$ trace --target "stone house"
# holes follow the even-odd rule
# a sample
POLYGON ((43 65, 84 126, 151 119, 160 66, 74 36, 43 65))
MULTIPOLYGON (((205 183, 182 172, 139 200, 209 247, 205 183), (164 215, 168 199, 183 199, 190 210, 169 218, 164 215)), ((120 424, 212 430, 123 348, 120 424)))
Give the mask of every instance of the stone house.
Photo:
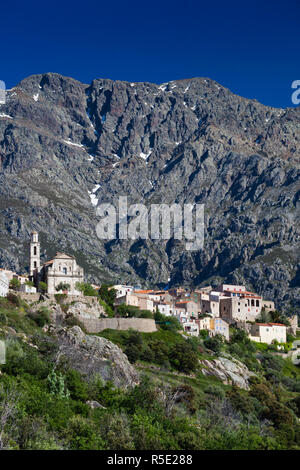
POLYGON ((241 285, 222 284, 216 289, 216 290, 220 292, 225 292, 240 293, 246 292, 246 287, 242 285, 241 285))
POLYGON ((128 305, 136 307, 139 307, 139 300, 137 296, 129 293, 126 294, 126 295, 118 297, 115 299, 114 306, 118 306, 122 304, 128 305))
POLYGON ((262 309, 264 309, 267 313, 273 311, 275 311, 276 310, 275 305, 276 304, 272 301, 264 300, 262 300, 262 309))
POLYGON ((261 297, 251 293, 244 293, 237 296, 232 296, 220 298, 220 316, 225 319, 231 320, 244 321, 254 321, 260 315, 262 306, 262 301, 261 297))
POLYGON ((152 312, 152 313, 155 311, 154 302, 151 300, 147 298, 137 296, 138 300, 138 307, 142 310, 148 310, 152 312))
POLYGON ((200 311, 199 307, 197 303, 191 300, 183 300, 175 302, 175 306, 177 308, 184 309, 188 314, 195 317, 196 318, 198 318, 198 313, 200 313, 200 311))
POLYGON ((215 291, 211 291, 213 292, 201 294, 201 313, 208 313, 212 315, 214 317, 219 317, 220 315, 220 300, 223 299, 227 298, 227 297, 223 295, 223 293, 215 291))
POLYGON ((156 311, 155 310, 153 301, 148 299, 147 296, 141 296, 135 293, 127 293, 126 295, 116 298, 114 304, 116 306, 123 304, 124 304, 136 307, 142 310, 149 310, 152 312, 156 311))

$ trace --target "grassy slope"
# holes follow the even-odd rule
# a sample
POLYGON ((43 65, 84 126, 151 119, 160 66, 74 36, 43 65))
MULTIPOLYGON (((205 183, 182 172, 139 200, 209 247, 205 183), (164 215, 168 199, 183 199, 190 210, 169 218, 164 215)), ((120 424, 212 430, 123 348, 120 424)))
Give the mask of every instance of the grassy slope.
MULTIPOLYGON (((55 449, 59 448, 82 449, 141 449, 148 448, 152 449, 253 448, 300 448, 298 425, 290 424, 288 430, 282 420, 282 426, 270 424, 267 430, 261 431, 262 424, 255 424, 257 420, 263 422, 264 395, 258 399, 249 393, 224 384, 214 377, 207 377, 198 370, 191 374, 182 373, 174 367, 138 359, 136 366, 144 376, 150 378, 150 384, 137 387, 135 391, 124 392, 100 383, 89 384, 64 364, 58 364, 56 372, 62 378, 63 388, 49 384, 49 376, 53 367, 53 352, 55 345, 52 340, 34 320, 28 316, 29 306, 22 302, 18 305, 0 298, 0 337, 9 339, 8 364, 0 367, 0 415, 6 390, 15 390, 18 395, 16 413, 5 427, 4 434, 7 438, 6 448, 55 449), (165 411, 155 390, 164 387, 174 390, 185 385, 191 397, 176 405, 170 416, 165 411), (106 409, 91 410, 86 404, 87 399, 99 401, 106 409), (243 420, 248 419, 249 412, 254 425, 244 427, 243 420), (232 408, 228 417, 223 409, 228 403, 228 396, 232 408), (63 393, 67 388, 71 394, 68 398, 63 393), (212 402, 217 414, 209 408, 212 402), (241 417, 234 417, 238 411, 241 417)), ((281 419, 290 423, 291 400, 299 398, 300 384, 300 370, 288 360, 276 359, 272 367, 263 367, 256 361, 256 352, 251 355, 261 382, 273 396, 277 407, 285 406, 281 419), (276 380, 272 378, 272 374, 279 374, 276 380), (284 381, 291 379, 292 383, 287 385, 284 381)), ((178 333, 161 329, 154 333, 141 333, 143 345, 149 347, 153 342, 166 344, 170 347, 187 341, 178 333)), ((131 332, 107 330, 100 334, 125 349, 131 332)), ((201 343, 197 350, 198 357, 211 359, 216 356, 201 343)), ((223 345, 224 349, 228 352, 229 345, 223 345)), ((244 360, 241 352, 238 358, 244 360)))

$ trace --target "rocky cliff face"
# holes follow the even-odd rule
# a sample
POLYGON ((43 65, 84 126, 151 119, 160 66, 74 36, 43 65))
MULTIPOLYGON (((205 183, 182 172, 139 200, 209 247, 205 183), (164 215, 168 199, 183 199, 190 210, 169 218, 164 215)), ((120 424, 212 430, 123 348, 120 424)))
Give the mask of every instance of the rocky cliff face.
POLYGON ((249 287, 282 305, 300 304, 300 227, 300 109, 275 109, 235 95, 212 80, 200 78, 170 82, 159 86, 151 83, 131 83, 98 79, 87 85, 56 74, 30 76, 7 93, 7 103, 0 106, 0 265, 23 271, 28 264, 25 244, 32 229, 40 231, 44 258, 51 256, 55 250, 64 250, 76 256, 93 281, 141 282, 145 286, 166 284, 169 276, 172 284, 198 285, 225 280, 229 282, 246 282, 249 287), (95 228, 98 221, 95 212, 96 201, 116 203, 120 195, 128 195, 128 203, 205 203, 205 248, 197 252, 185 251, 182 241, 120 240, 106 242, 97 238, 95 228))
POLYGON ((251 389, 249 388, 249 378, 257 376, 252 372, 241 362, 237 360, 230 357, 225 357, 221 356, 216 359, 210 360, 201 360, 200 362, 201 372, 205 375, 213 376, 219 379, 225 384, 235 385, 240 388, 247 390, 251 389))
POLYGON ((75 369, 89 377, 100 375, 105 382, 110 381, 117 387, 131 387, 139 384, 139 375, 135 368, 130 364, 126 356, 118 346, 104 338, 91 335, 86 335, 77 325, 69 329, 65 328, 61 328, 53 331, 59 342, 59 355, 68 358, 71 368, 75 369))

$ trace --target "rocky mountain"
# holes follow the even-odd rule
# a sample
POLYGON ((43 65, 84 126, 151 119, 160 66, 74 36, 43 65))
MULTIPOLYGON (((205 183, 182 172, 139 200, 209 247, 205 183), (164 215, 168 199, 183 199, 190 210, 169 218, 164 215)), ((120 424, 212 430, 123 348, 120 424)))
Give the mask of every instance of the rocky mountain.
POLYGON ((174 81, 160 85, 149 83, 132 83, 102 79, 95 80, 89 85, 55 74, 48 73, 29 77, 7 92, 7 103, 0 106, 0 265, 21 271, 28 265, 26 243, 32 229, 40 231, 44 260, 59 249, 75 255, 88 274, 90 280, 133 282, 148 286, 171 284, 197 286, 221 281, 245 283, 266 298, 273 299, 281 306, 300 305, 300 108, 280 109, 264 106, 256 101, 242 98, 210 79, 202 78, 174 81), (127 195, 129 203, 205 203, 205 248, 196 252, 185 250, 183 240, 100 240, 96 234, 96 203, 117 202, 120 195, 127 195))

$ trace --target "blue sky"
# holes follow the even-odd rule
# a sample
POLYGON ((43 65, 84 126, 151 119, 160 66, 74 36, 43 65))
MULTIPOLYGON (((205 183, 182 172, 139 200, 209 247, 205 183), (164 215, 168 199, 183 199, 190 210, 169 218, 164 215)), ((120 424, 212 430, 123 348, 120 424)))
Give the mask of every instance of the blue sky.
POLYGON ((241 96, 255 98, 264 104, 281 107, 291 106, 291 82, 300 79, 300 0, 272 1, 266 0, 246 2, 207 0, 157 1, 145 2, 140 0, 118 1, 87 0, 79 3, 64 0, 48 2, 29 1, 1 3, 1 63, 0 78, 6 82, 8 88, 13 86, 23 78, 35 73, 54 72, 73 77, 86 83, 98 77, 134 81, 148 81, 158 83, 195 76, 212 78, 241 96))

